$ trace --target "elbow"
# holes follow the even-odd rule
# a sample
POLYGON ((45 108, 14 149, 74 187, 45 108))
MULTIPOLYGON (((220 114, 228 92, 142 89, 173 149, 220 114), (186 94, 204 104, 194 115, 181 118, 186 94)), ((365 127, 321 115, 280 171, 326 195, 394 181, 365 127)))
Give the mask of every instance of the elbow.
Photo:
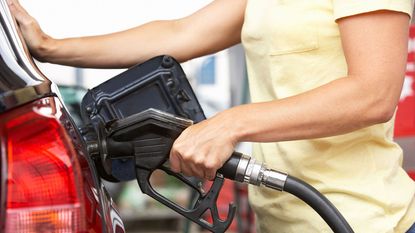
POLYGON ((385 123, 391 120, 394 116, 396 108, 396 104, 391 101, 383 100, 379 102, 378 102, 370 107, 369 121, 372 124, 378 124, 385 123))
POLYGON ((379 112, 375 117, 375 119, 374 117, 375 123, 385 123, 391 120, 393 117, 395 113, 395 108, 387 108, 389 109, 384 109, 380 111, 379 112))
POLYGON ((396 80, 402 80, 401 75, 387 75, 389 76, 376 75, 377 82, 373 82, 374 78, 365 78, 362 80, 369 80, 369 82, 364 82, 364 84, 358 81, 358 88, 355 89, 358 90, 360 98, 360 104, 357 104, 360 113, 365 113, 362 115, 367 117, 364 121, 369 125, 379 124, 388 122, 394 118, 394 117, 399 100, 402 84, 396 80), (386 81, 380 81, 382 80, 388 80, 386 81))

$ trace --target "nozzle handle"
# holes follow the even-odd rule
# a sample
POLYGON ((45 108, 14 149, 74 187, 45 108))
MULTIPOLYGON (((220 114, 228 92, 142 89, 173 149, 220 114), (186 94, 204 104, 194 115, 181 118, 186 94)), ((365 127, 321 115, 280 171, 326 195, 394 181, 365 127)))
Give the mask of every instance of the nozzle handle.
POLYGON ((240 165, 241 159, 245 156, 241 153, 237 152, 233 152, 231 156, 217 172, 221 174, 226 178, 231 180, 235 180, 241 182, 243 182, 243 176, 245 173, 246 166, 241 167, 241 163, 240 165), (242 174, 242 180, 240 179, 240 175, 238 174, 242 174), (244 170, 242 171, 238 171, 242 169, 244 170))

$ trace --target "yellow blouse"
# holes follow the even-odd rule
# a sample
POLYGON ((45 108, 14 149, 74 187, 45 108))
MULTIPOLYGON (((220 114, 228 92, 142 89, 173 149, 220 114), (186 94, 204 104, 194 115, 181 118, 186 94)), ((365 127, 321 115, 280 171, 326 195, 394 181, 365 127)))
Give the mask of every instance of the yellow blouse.
MULTIPOLYGON (((302 140, 272 143, 254 144, 253 155, 259 160, 263 161, 270 167, 280 171, 286 172, 311 184, 327 197, 339 210, 357 233, 405 232, 415 221, 415 184, 401 167, 402 159, 402 150, 393 140, 393 119, 389 122, 376 125, 343 135, 312 140, 302 140)), ((267 101, 287 97, 301 93, 347 75, 347 66, 342 48, 336 19, 360 13, 383 9, 412 13, 414 0, 248 0, 242 35, 242 40, 246 53, 251 98, 253 102, 267 101)), ((283 232, 281 233, 332 232, 328 226, 315 211, 291 194, 278 192, 264 188, 250 187, 250 202, 256 213, 258 227, 262 233, 283 232)))

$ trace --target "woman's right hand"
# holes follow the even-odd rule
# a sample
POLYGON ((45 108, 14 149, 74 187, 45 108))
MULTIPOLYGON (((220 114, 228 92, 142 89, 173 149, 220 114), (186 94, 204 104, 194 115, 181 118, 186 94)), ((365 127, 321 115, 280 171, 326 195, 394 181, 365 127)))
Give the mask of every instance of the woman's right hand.
POLYGON ((37 59, 44 62, 50 44, 52 43, 53 39, 49 36, 43 32, 38 23, 20 4, 17 0, 7 0, 9 7, 19 26, 23 35, 25 41, 32 55, 37 59))

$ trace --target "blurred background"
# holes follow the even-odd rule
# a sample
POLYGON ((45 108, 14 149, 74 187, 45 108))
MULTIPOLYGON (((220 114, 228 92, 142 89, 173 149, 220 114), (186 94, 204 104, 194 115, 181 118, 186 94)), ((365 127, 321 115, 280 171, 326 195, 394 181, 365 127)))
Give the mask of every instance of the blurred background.
MULTIPOLYGON (((103 34, 126 29, 156 19, 169 19, 185 16, 208 4, 212 0, 156 0, 148 1, 126 0, 43 0, 39 1, 29 0, 20 0, 21 4, 36 18, 44 31, 53 37, 58 38, 103 34)), ((246 103, 249 99, 243 48, 239 45, 221 52, 186 62, 182 65, 207 116, 211 116, 217 112, 238 104, 246 103)), ((174 212, 142 194, 136 181, 119 184, 104 182, 119 207, 127 232, 185 232, 203 232, 198 227, 190 223, 174 212)), ((404 168, 415 178, 415 53, 415 27, 412 25, 409 46, 407 74, 396 118, 395 135, 396 141, 402 146, 405 155, 404 168)), ((79 107, 79 103, 87 89, 97 85, 124 71, 120 69, 84 69, 44 63, 38 63, 39 67, 45 75, 59 85, 64 99, 75 117, 79 107)), ((220 212, 226 215, 229 201, 233 201, 238 207, 238 214, 228 232, 254 233, 254 218, 246 197, 246 186, 228 182, 225 186, 219 201, 220 212)), ((153 185, 158 186, 161 192, 183 205, 189 202, 190 192, 165 176, 156 176, 153 181, 153 185)), ((250 146, 247 142, 238 146, 237 150, 250 155, 250 146)), ((137 44, 136 46, 147 46, 144 44, 137 44)))

